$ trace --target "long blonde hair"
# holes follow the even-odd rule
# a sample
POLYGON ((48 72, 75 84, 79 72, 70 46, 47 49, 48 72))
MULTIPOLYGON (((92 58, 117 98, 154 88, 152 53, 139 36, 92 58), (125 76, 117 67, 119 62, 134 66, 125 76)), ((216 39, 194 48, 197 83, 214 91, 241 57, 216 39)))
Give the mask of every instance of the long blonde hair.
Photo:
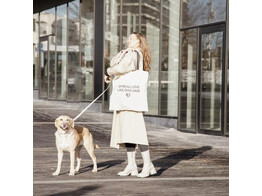
POLYGON ((131 34, 135 34, 139 40, 139 48, 140 48, 143 55, 143 65, 144 71, 150 71, 151 69, 150 63, 151 61, 150 49, 149 48, 148 43, 145 37, 142 33, 134 32, 131 34))

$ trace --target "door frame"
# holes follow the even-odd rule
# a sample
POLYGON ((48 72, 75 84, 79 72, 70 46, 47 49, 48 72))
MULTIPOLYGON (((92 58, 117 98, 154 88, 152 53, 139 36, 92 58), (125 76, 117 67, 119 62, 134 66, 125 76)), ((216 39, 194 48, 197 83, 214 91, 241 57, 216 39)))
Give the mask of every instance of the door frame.
POLYGON ((216 135, 224 135, 224 115, 225 115, 224 111, 225 107, 224 108, 225 102, 225 98, 224 100, 225 94, 225 63, 226 43, 226 25, 224 24, 218 24, 220 25, 215 25, 207 27, 202 27, 198 28, 198 56, 197 77, 197 85, 196 94, 197 92, 196 101, 196 133, 202 133, 216 135), (214 33, 216 32, 223 32, 223 36, 222 57, 222 76, 221 103, 221 131, 210 130, 204 129, 200 129, 200 109, 201 99, 200 101, 201 93, 201 69, 202 67, 201 62, 202 52, 201 54, 202 38, 202 34, 214 33))

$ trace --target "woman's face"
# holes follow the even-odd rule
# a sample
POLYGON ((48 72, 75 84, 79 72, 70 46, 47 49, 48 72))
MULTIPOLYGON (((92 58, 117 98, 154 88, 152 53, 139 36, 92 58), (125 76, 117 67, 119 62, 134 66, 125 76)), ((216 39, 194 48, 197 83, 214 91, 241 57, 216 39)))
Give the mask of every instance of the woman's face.
POLYGON ((131 34, 128 39, 127 41, 129 49, 130 48, 138 48, 139 46, 139 40, 135 34, 131 34))

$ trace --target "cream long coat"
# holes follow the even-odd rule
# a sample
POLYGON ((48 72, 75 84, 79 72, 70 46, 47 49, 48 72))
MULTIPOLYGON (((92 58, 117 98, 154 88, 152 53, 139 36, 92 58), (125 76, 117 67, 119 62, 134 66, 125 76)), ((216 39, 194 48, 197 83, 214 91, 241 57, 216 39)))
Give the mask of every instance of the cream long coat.
MULTIPOLYGON (((114 111, 113 117, 112 128, 111 136, 110 147, 118 148, 120 147, 125 147, 124 143, 130 143, 148 145, 148 141, 146 129, 144 120, 142 112, 130 111, 114 111)), ((110 68, 107 69, 107 73, 110 75, 116 75, 116 77, 120 76, 129 72, 136 70, 137 64, 137 52, 131 49, 127 49, 119 52, 110 62, 110 68)), ((140 55, 141 60, 142 58, 142 54, 139 49, 138 51, 140 55)))

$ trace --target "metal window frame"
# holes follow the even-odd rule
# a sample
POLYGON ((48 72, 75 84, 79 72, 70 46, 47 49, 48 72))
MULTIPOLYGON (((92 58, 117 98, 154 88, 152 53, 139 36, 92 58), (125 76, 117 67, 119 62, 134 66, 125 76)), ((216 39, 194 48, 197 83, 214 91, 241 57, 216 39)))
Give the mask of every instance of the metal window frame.
POLYGON ((68 58, 69 60, 68 55, 68 47, 69 35, 68 31, 69 32, 68 16, 69 16, 69 4, 67 1, 66 6, 67 13, 66 24, 67 22, 66 27, 66 95, 65 100, 68 101, 69 101, 68 98, 68 71, 69 67, 68 58))
POLYGON ((55 93, 54 98, 56 101, 57 95, 57 7, 55 7, 55 93))
MULTIPOLYGON (((97 0, 95 1, 94 2, 94 15, 95 13, 94 22, 94 36, 94 67, 93 65, 94 71, 94 97, 97 97, 102 92, 103 88, 103 80, 104 62, 104 58, 100 58, 105 56, 104 55, 104 25, 100 25, 105 23, 104 22, 104 16, 105 18, 104 9, 104 0, 97 0)), ((97 102, 102 102, 102 97, 100 97, 97 102)))
POLYGON ((229 93, 227 91, 227 82, 229 86, 229 82, 228 76, 229 64, 229 0, 227 0, 226 11, 227 9, 226 18, 226 28, 225 26, 226 36, 225 34, 226 41, 225 46, 226 44, 225 57, 225 75, 224 73, 225 79, 225 83, 224 96, 225 94, 224 101, 224 134, 225 136, 229 136, 229 129, 228 132, 226 132, 227 128, 227 118, 229 114, 228 115, 227 110, 229 106, 228 104, 227 106, 227 97, 229 93))
POLYGON ((158 79, 158 115, 162 114, 161 113, 161 107, 162 109, 161 105, 162 101, 161 84, 162 79, 161 77, 162 69, 161 71, 162 59, 162 35, 163 31, 162 28, 163 18, 162 14, 163 10, 163 1, 160 0, 160 4, 159 21, 160 21, 159 28, 159 59, 158 72, 159 70, 158 79))

